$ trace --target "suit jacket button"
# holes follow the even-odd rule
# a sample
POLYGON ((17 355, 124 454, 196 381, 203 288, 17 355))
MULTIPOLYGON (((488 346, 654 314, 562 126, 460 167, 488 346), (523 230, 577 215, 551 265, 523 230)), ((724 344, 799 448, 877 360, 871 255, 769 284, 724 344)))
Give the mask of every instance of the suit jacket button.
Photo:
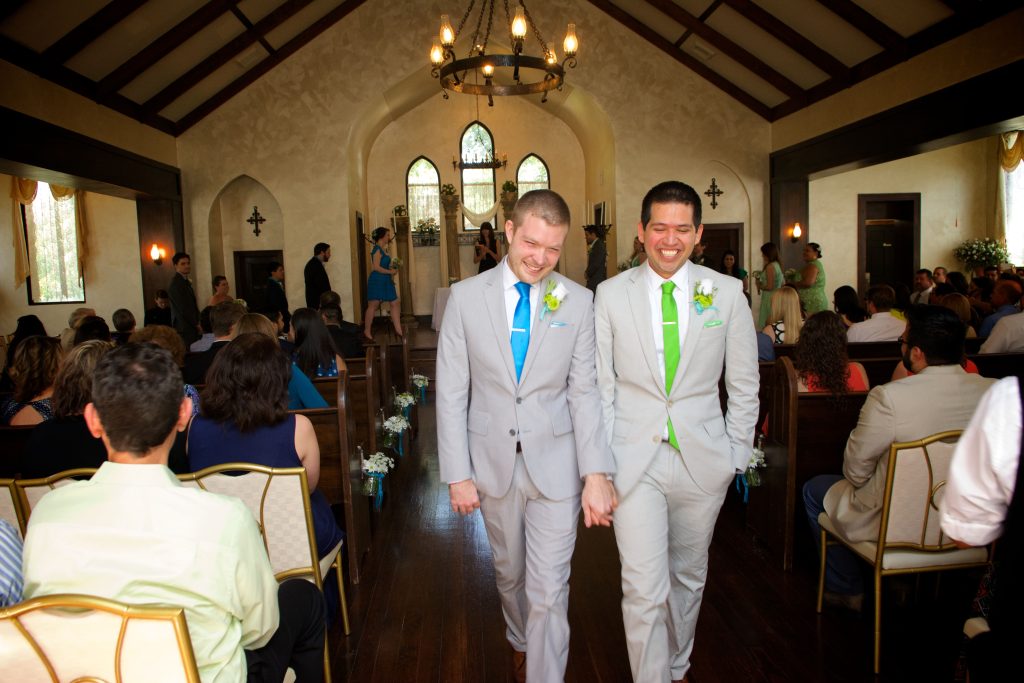
POLYGON ((669 408, 673 407, 673 401, 669 400, 667 401, 667 405, 669 408))
POLYGON ((509 432, 509 436, 515 436, 516 434, 516 430, 514 429, 510 429, 509 432))
POLYGON ((521 397, 517 397, 516 399, 516 403, 518 404, 522 404, 523 400, 521 397))

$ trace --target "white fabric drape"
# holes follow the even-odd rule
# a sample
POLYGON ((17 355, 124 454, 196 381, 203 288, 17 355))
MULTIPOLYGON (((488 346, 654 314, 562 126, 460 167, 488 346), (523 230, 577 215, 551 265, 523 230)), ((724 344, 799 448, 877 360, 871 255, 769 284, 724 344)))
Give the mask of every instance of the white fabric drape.
POLYGON ((461 208, 464 215, 474 226, 478 227, 484 222, 495 216, 497 210, 500 205, 500 199, 497 199, 492 206, 481 212, 474 212, 464 205, 461 208))

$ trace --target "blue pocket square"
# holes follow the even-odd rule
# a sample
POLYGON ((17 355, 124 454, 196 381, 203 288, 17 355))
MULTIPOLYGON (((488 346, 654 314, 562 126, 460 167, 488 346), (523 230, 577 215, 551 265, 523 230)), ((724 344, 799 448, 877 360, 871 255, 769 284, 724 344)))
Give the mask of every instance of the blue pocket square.
POLYGON ((721 326, 723 324, 723 320, 717 319, 715 320, 710 320, 704 323, 705 328, 721 326))
POLYGON ((555 328, 566 327, 570 324, 569 323, 562 321, 553 321, 550 323, 550 327, 555 328))

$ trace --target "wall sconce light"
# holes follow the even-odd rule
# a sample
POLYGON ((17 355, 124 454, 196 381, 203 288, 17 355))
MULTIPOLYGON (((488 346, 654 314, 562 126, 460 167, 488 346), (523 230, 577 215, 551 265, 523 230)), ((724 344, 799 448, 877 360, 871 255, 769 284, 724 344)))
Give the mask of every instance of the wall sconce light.
POLYGON ((166 256, 166 251, 154 242, 150 250, 150 256, 154 264, 158 266, 162 265, 163 260, 166 256))
POLYGON ((803 233, 803 231, 798 221, 793 226, 791 230, 791 242, 797 243, 801 237, 803 233))

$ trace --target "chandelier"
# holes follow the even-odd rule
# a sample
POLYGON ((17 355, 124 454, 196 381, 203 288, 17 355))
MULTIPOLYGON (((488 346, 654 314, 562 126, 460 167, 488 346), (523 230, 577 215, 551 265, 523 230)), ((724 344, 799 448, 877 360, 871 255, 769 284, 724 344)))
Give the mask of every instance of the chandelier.
POLYGON ((549 91, 562 89, 566 67, 575 68, 579 43, 575 31, 575 24, 569 23, 563 43, 565 58, 560 65, 553 44, 545 41, 523 2, 517 5, 514 15, 510 11, 508 0, 503 1, 513 54, 488 54, 487 49, 495 13, 495 0, 481 0, 467 56, 459 59, 454 50, 456 40, 463 35, 463 30, 476 4, 476 0, 470 0, 457 28, 453 28, 448 15, 442 15, 439 36, 434 42, 430 54, 433 77, 439 79, 444 98, 448 100, 448 91, 487 97, 489 106, 493 106, 493 96, 525 95, 543 93, 541 102, 545 102, 549 91), (534 34, 544 55, 540 57, 523 54, 524 43, 529 32, 534 34), (495 83, 496 71, 498 69, 511 69, 511 83, 495 83), (473 74, 472 83, 467 77, 473 74))

